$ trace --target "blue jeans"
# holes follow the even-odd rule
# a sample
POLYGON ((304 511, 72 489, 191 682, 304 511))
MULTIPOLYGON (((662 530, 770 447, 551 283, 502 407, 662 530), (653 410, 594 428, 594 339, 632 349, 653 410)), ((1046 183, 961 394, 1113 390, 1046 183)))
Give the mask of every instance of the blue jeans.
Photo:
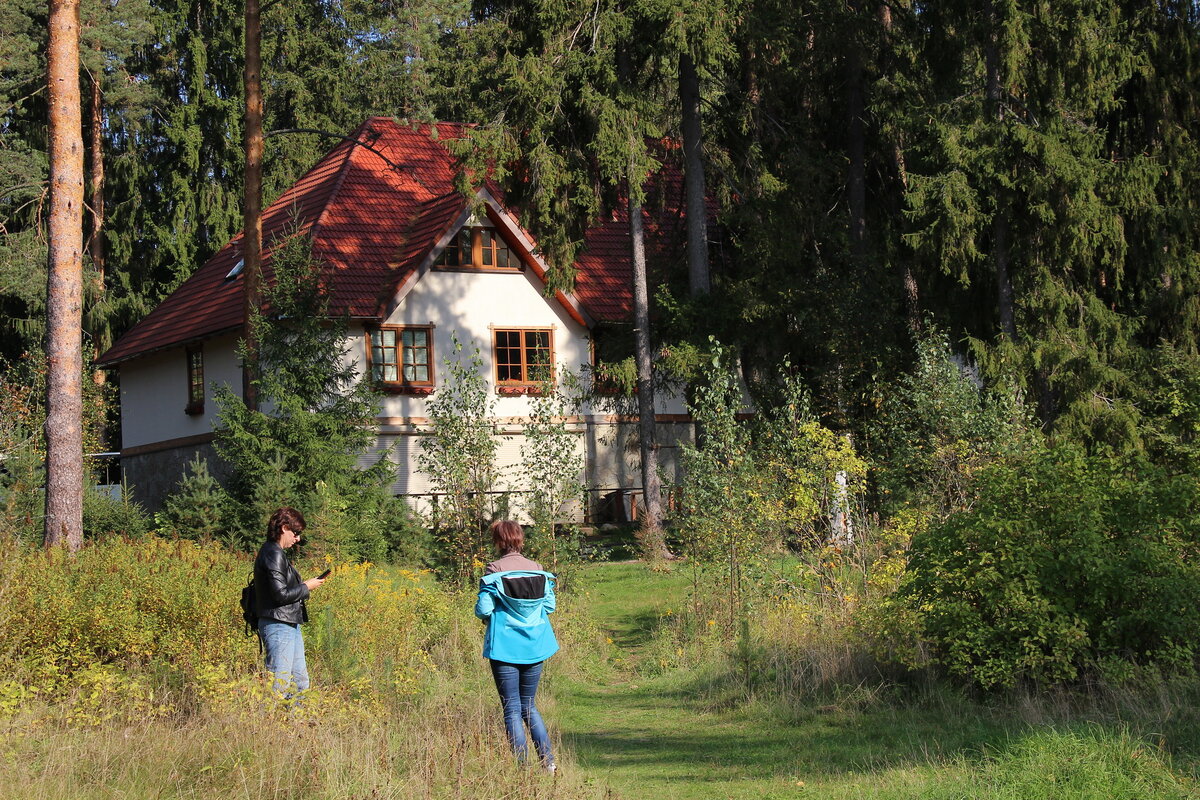
POLYGON ((532 664, 512 664, 490 659, 491 669, 502 704, 507 736, 520 761, 525 761, 527 754, 527 742, 524 727, 528 725, 530 735, 543 764, 548 767, 554 763, 546 727, 534 703, 534 699, 542 671, 543 662, 532 664))
POLYGON ((274 677, 273 689, 289 698, 308 689, 310 684, 306 663, 303 639, 299 625, 259 617, 259 631, 265 650, 265 667, 274 677))

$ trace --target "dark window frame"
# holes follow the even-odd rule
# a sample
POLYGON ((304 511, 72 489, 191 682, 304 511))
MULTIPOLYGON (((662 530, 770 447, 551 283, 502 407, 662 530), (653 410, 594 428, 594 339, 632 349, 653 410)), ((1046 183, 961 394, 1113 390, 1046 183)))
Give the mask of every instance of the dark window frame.
POLYGON ((204 413, 205 395, 203 346, 198 344, 185 347, 185 369, 187 393, 187 401, 184 412, 192 417, 204 413))

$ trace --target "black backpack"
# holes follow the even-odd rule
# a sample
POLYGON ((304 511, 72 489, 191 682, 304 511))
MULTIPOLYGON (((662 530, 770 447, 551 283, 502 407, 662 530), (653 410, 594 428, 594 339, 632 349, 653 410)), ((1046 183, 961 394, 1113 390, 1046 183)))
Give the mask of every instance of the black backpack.
POLYGON ((249 582, 242 590, 240 604, 245 625, 245 632, 247 636, 256 634, 258 630, 258 618, 256 604, 256 589, 253 575, 251 575, 249 582))

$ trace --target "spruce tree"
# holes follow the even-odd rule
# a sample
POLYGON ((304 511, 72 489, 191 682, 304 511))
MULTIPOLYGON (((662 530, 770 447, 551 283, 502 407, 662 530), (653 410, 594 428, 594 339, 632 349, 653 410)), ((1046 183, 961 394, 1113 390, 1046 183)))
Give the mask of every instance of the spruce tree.
MULTIPOLYGON (((346 357, 347 321, 329 317, 327 286, 322 282, 318 264, 312 260, 307 239, 293 234, 272 246, 272 284, 264 293, 264 311, 252 317, 259 345, 256 395, 264 411, 255 410, 227 385, 216 390, 220 417, 215 449, 231 470, 227 489, 237 504, 237 527, 246 542, 258 538, 271 508, 291 504, 306 512, 321 506, 317 483, 348 501, 349 512, 383 523, 378 511, 382 497, 394 474, 394 467, 384 452, 366 469, 358 469, 359 458, 366 455, 375 441, 374 422, 379 395, 346 357)), ((379 549, 365 539, 360 542, 372 556, 379 549)), ((377 540, 386 533, 376 527, 369 532, 377 540)))

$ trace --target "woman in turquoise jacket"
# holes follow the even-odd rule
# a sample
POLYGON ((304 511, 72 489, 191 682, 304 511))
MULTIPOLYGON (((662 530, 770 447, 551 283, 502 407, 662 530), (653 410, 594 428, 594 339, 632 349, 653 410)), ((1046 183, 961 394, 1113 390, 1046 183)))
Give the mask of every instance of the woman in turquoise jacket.
POLYGON ((480 586, 474 613, 486 624, 483 655, 489 662, 502 705, 507 736, 519 759, 523 762, 528 754, 525 725, 546 771, 556 771, 548 734, 534 701, 544 662, 559 649, 548 615, 556 609, 553 574, 542 570, 541 565, 522 556, 523 530, 515 521, 496 521, 491 527, 492 539, 501 558, 488 564, 480 586))

